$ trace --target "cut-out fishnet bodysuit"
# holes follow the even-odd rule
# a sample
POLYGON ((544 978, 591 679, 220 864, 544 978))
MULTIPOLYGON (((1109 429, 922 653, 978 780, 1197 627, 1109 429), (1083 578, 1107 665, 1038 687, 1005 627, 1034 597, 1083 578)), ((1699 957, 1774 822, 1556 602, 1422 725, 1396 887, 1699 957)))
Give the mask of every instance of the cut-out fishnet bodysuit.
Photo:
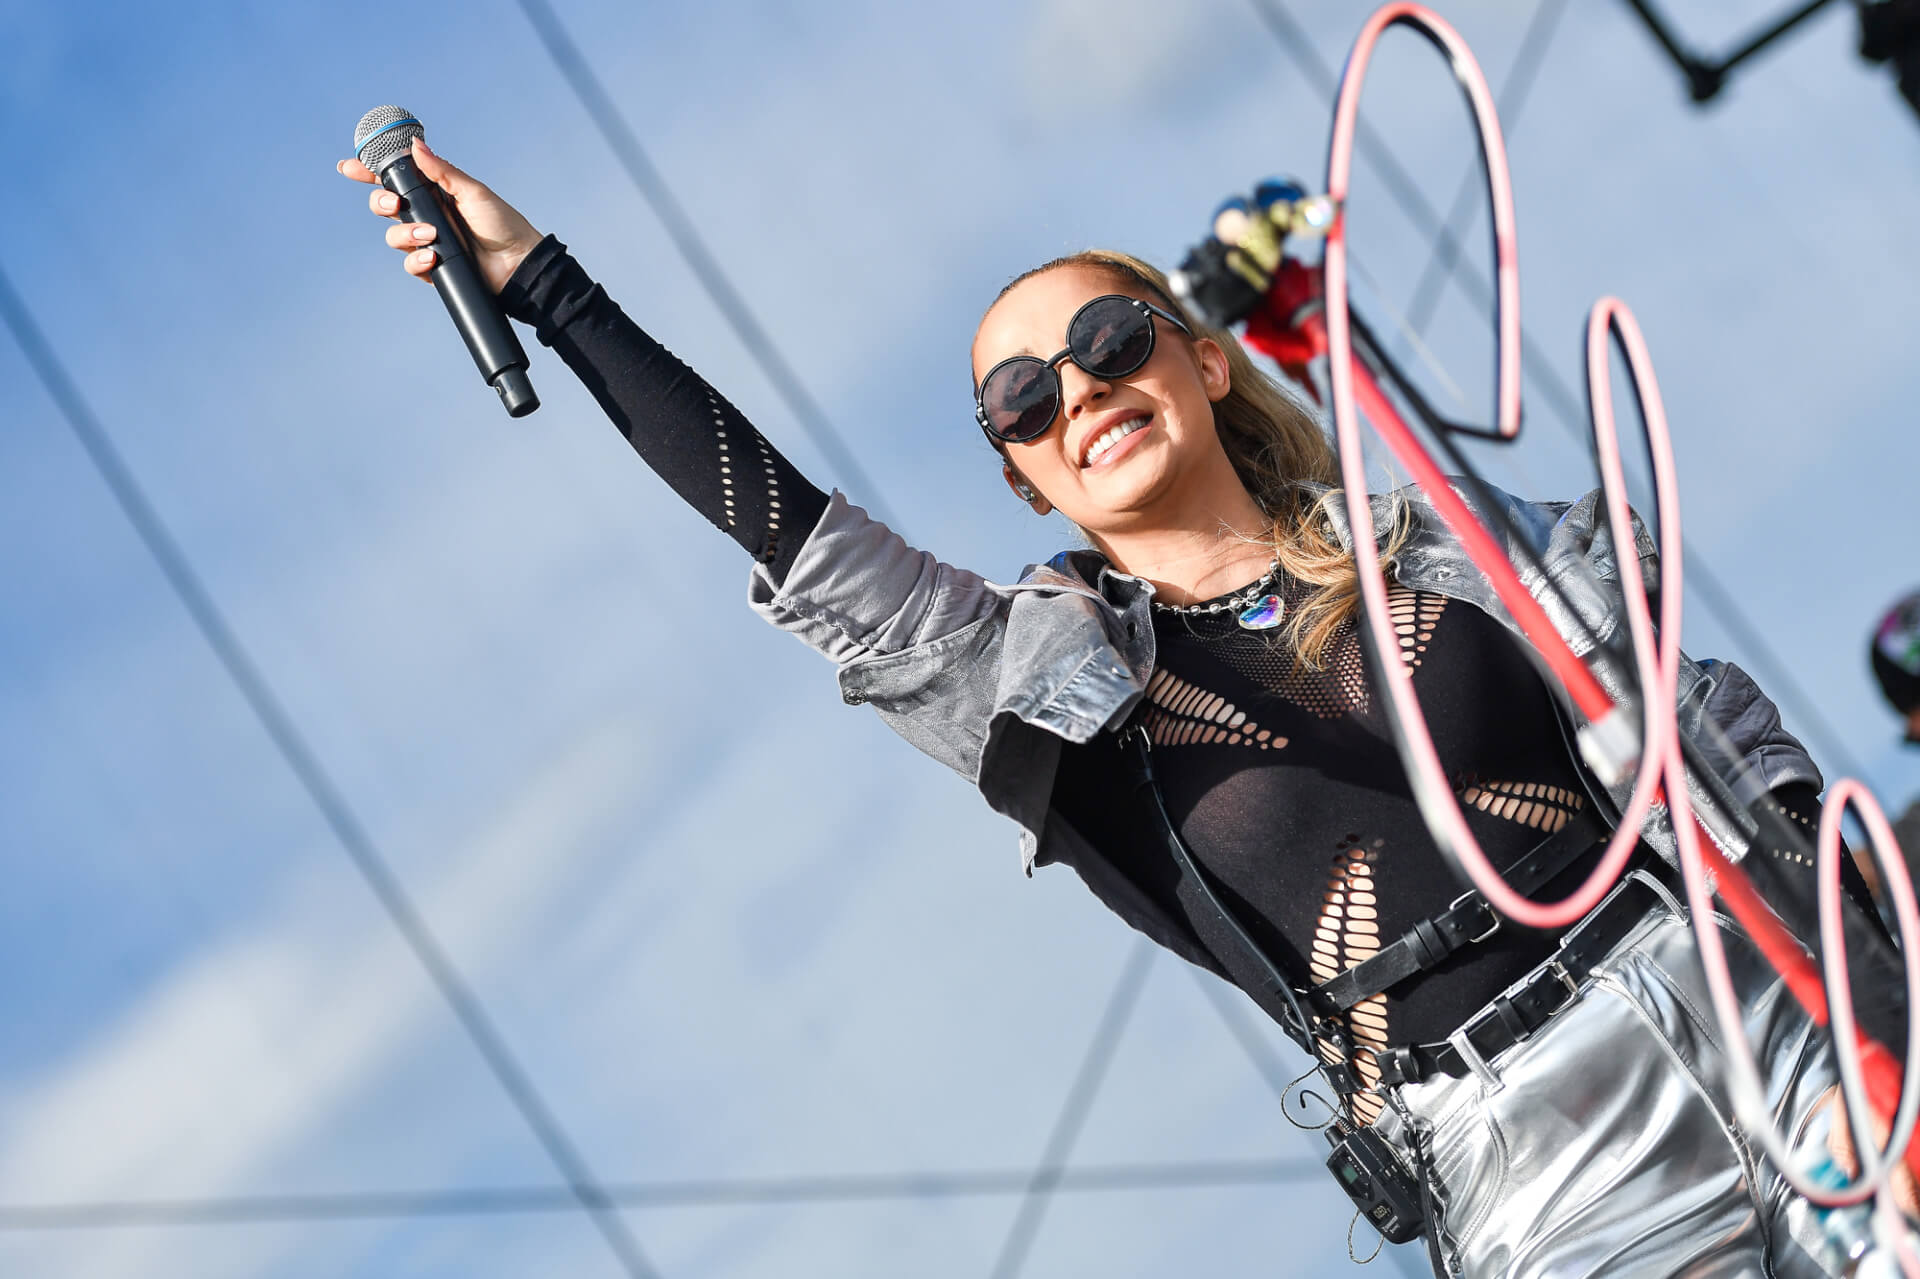
MULTIPOLYGON (((1151 739, 1169 809, 1194 855, 1264 949, 1314 985, 1328 980, 1447 906, 1463 889, 1437 851, 1414 804, 1382 709, 1373 700, 1355 625, 1342 625, 1321 671, 1301 667, 1277 631, 1243 630, 1232 612, 1194 615, 1155 610, 1157 660, 1140 721, 1151 739)), ((1389 599, 1402 662, 1411 671, 1439 751, 1476 835, 1498 866, 1510 864, 1586 806, 1543 685, 1500 626, 1475 608, 1393 586, 1389 599)), ((1345 1018, 1352 1043, 1370 1047, 1443 1038, 1479 1007, 1552 952, 1554 939, 1509 927, 1433 970, 1359 1004, 1345 1018)), ((1119 763, 1105 742, 1069 752, 1055 796, 1065 815, 1126 865, 1138 884, 1178 910, 1168 858, 1153 846, 1150 823, 1111 787, 1093 779, 1119 763)), ((1279 591, 1289 609, 1298 607, 1309 588, 1283 581, 1279 591)), ((1376 1068, 1364 1052, 1355 1061, 1367 1083, 1376 1068)), ((1224 946, 1195 921, 1217 958, 1224 946)))

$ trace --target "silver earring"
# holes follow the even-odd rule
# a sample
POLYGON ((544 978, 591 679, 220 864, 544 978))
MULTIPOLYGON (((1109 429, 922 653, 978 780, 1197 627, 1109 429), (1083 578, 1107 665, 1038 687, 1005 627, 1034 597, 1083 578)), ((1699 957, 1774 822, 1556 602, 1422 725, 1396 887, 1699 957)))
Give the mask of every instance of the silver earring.
POLYGON ((1031 503, 1038 499, 1039 494, 1028 484, 1017 480, 1013 486, 1018 497, 1024 502, 1031 503))

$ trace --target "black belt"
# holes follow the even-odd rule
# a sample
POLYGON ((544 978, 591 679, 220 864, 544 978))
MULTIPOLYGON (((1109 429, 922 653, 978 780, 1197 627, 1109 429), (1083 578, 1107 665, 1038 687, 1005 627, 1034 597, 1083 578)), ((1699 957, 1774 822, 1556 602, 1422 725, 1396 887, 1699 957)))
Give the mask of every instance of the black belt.
MULTIPOLYGON (((1650 882, 1636 875, 1569 933, 1560 949, 1517 988, 1496 998, 1461 1027, 1464 1037, 1483 1061, 1528 1038, 1573 1001, 1587 975, 1646 915, 1651 907, 1666 901, 1650 882)), ((1381 1070, 1381 1083, 1388 1086, 1417 1083, 1436 1074, 1465 1078, 1472 1068, 1452 1041, 1405 1045, 1374 1053, 1381 1070)))
MULTIPOLYGON (((1324 1013, 1344 1013, 1410 977, 1434 967, 1463 946, 1483 941, 1500 929, 1500 918, 1478 892, 1470 888, 1441 912, 1418 922, 1396 942, 1313 989, 1310 1001, 1324 1013)), ((1510 888, 1528 898, 1610 833, 1587 809, 1573 815, 1562 828, 1535 846, 1502 874, 1510 888)))

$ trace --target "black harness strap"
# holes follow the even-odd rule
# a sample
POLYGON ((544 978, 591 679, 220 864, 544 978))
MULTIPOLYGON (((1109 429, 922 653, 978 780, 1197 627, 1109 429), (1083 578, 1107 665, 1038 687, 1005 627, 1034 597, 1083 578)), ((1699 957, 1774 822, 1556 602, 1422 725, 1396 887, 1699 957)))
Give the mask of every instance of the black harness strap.
MULTIPOLYGON (((1457 1037, 1463 1037, 1482 1060, 1490 1060, 1538 1030, 1577 996, 1580 987, 1595 967, 1656 907, 1668 901, 1648 881, 1666 882, 1674 874, 1660 862, 1629 877, 1604 903, 1579 923, 1548 962, 1492 1002, 1461 1027, 1457 1037)), ((1385 1086, 1417 1083, 1435 1074, 1465 1077, 1472 1067, 1452 1040, 1404 1045, 1374 1054, 1385 1086)))
MULTIPOLYGON (((1328 1012, 1343 1012, 1417 974, 1432 969, 1464 946, 1486 940, 1500 929, 1500 918, 1478 892, 1470 889, 1438 914, 1417 922, 1399 939, 1311 991, 1314 1006, 1328 1012)), ((1527 897, 1548 883, 1604 837, 1606 829, 1584 808, 1560 829, 1535 846, 1504 873, 1515 892, 1527 897)))
MULTIPOLYGON (((1225 932, 1239 944, 1216 956, 1231 976, 1298 1046, 1318 1061, 1320 1055, 1314 1043, 1315 1021, 1302 1005, 1300 995, 1219 898, 1191 856, 1169 814, 1153 768, 1150 747, 1145 731, 1136 725, 1122 731, 1121 740, 1137 771, 1136 785, 1148 793, 1162 839, 1179 872, 1175 895, 1192 918, 1216 917, 1225 927, 1225 932)), ((1342 1063, 1332 1068, 1351 1081, 1351 1071, 1342 1063)))

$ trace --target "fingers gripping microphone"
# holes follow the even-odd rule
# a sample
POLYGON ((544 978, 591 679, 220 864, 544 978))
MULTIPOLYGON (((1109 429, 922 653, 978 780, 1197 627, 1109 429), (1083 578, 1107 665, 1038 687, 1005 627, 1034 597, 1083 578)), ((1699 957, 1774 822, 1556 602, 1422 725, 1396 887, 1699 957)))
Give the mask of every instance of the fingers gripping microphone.
POLYGON ((422 173, 411 156, 411 139, 424 136, 423 126, 406 110, 392 105, 378 107, 364 115, 355 129, 355 155, 401 203, 398 216, 406 221, 429 223, 438 233, 433 245, 439 259, 429 276, 482 375, 498 393, 511 417, 525 416, 540 406, 527 373, 528 359, 495 298, 482 279, 470 253, 470 233, 437 185, 422 173))

